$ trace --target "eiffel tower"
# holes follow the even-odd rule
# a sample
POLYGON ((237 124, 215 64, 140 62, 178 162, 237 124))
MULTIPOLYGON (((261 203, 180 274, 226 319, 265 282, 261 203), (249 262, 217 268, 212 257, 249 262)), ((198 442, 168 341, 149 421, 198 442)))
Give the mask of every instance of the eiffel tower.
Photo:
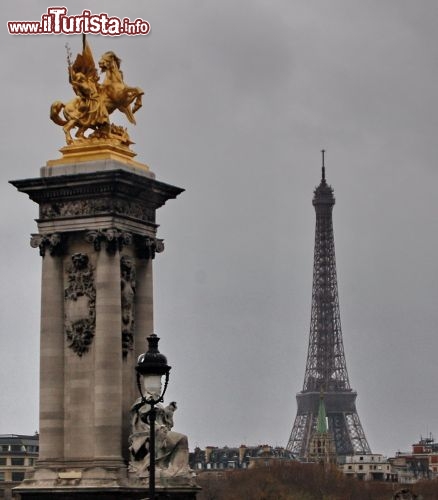
POLYGON ((333 435, 337 456, 360 454, 370 454, 371 451, 357 413, 355 402, 357 393, 351 389, 347 371, 343 345, 340 317, 332 217, 332 211, 335 201, 333 188, 325 181, 324 149, 322 155, 322 180, 314 192, 313 203, 316 214, 312 300, 310 334, 306 367, 303 389, 297 396, 297 413, 287 447, 295 456, 305 460, 309 458, 310 443, 317 426, 320 395, 324 394, 329 432, 333 435))

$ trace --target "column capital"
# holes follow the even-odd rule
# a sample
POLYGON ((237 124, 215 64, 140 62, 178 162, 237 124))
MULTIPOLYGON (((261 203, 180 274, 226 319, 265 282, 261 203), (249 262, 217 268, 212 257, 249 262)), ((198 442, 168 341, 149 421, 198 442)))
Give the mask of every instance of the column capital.
POLYGON ((164 251, 164 243, 163 239, 154 238, 147 236, 139 236, 137 235, 135 239, 136 248, 139 258, 146 259, 154 259, 156 253, 160 253, 164 251))
POLYGON ((39 248, 40 255, 44 257, 48 248, 51 256, 58 256, 64 254, 66 239, 66 235, 61 233, 53 233, 51 234, 32 234, 31 237, 30 244, 32 248, 39 248))
POLYGON ((131 233, 114 228, 109 229, 97 230, 87 232, 85 238, 87 242, 92 243, 96 251, 100 252, 102 245, 102 241, 106 246, 106 251, 113 256, 117 250, 121 251, 125 245, 130 245, 133 240, 133 236, 131 233))

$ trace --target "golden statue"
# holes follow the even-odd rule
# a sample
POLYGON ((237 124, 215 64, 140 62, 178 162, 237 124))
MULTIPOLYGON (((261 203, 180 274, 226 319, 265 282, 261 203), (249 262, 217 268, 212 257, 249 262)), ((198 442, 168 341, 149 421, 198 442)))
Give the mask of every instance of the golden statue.
POLYGON ((90 47, 83 34, 83 47, 82 54, 78 54, 73 64, 71 62, 71 55, 68 51, 68 66, 69 82, 77 96, 65 104, 60 101, 56 101, 51 105, 50 118, 58 125, 63 127, 66 139, 67 145, 80 144, 94 140, 105 140, 125 146, 132 144, 125 128, 110 123, 109 115, 117 109, 126 115, 129 122, 136 124, 134 114, 142 105, 142 97, 144 93, 139 87, 130 87, 125 84, 120 67, 121 60, 111 51, 104 53, 99 62, 99 68, 105 75, 104 81, 100 84, 98 73, 90 47), (77 128, 74 141, 71 134, 73 128, 77 128), (85 132, 90 128, 93 132, 86 138, 85 132), (64 118, 60 116, 61 110, 64 118))

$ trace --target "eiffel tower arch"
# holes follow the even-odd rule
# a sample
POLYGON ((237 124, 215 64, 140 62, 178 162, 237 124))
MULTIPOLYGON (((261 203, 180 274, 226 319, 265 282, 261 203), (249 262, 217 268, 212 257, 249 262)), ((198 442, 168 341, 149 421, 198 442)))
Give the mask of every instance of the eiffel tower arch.
POLYGON ((303 389, 297 395, 297 413, 287 447, 292 452, 301 459, 308 459, 311 440, 317 426, 320 393, 324 393, 324 401, 327 415, 328 427, 334 438, 337 456, 357 454, 370 454, 371 452, 356 409, 356 400, 357 394, 350 386, 347 370, 343 344, 340 316, 332 215, 332 211, 335 201, 333 188, 326 182, 323 150, 322 178, 319 186, 314 190, 313 204, 316 214, 316 221, 311 316, 309 343, 303 389))

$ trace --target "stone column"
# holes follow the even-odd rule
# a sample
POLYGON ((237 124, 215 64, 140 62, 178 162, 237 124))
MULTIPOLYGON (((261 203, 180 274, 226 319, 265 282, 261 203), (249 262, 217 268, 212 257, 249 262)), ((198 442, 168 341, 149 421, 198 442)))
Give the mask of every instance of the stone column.
POLYGON ((122 354, 121 331, 121 293, 120 256, 119 249, 106 240, 99 252, 96 267, 96 316, 95 351, 95 459, 106 461, 121 460, 122 440, 122 354))
MULTIPOLYGON (((146 486, 127 482, 128 437, 130 432, 129 411, 138 394, 135 382, 136 357, 146 349, 146 338, 153 330, 152 259, 164 247, 157 237, 156 211, 169 200, 177 197, 183 189, 157 181, 148 168, 133 162, 131 153, 117 152, 117 159, 107 159, 113 145, 101 144, 91 157, 87 152, 41 169, 42 177, 11 181, 19 191, 26 194, 39 206, 38 232, 32 245, 44 253, 42 289, 40 421, 40 461, 34 472, 30 472, 17 493, 29 500, 40 498, 89 497, 96 486, 105 498, 147 497, 146 486), (130 331, 126 332, 126 296, 126 287, 122 290, 121 256, 127 256, 137 267, 136 286, 130 291, 133 303, 130 331), (69 242, 61 258, 55 253, 57 240, 69 242), (123 353, 122 331, 129 344, 123 353)), ((193 499, 195 495, 177 490, 176 496, 193 499)))
POLYGON ((146 338, 154 332, 153 303, 153 287, 152 258, 138 259, 136 268, 137 272, 136 314, 135 338, 134 343, 136 361, 138 356, 147 350, 147 343, 146 338))
POLYGON ((33 247, 39 247, 43 258, 42 266, 41 313, 40 348, 40 421, 39 462, 61 460, 64 455, 64 298, 63 265, 61 254, 61 239, 57 234, 49 236, 35 235, 30 242, 33 247))

